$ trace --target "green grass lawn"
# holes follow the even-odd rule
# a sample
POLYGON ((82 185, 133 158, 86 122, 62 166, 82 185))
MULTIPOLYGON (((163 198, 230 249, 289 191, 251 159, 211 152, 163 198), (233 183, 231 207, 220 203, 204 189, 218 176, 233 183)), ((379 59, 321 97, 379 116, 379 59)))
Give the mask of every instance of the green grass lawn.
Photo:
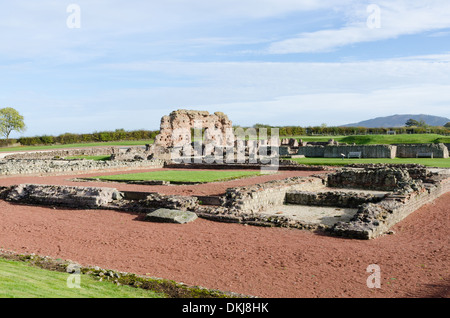
POLYGON ((110 160, 111 156, 112 155, 99 155, 97 156, 77 156, 65 157, 65 159, 81 159, 90 160, 101 161, 105 161, 110 160))
POLYGON ((83 143, 71 144, 59 145, 37 146, 30 146, 8 147, 0 148, 0 151, 9 152, 35 150, 48 150, 57 149, 74 148, 89 147, 112 146, 137 146, 141 145, 152 144, 155 140, 143 140, 135 141, 121 141, 105 142, 83 143))
POLYGON ((0 298, 160 298, 165 296, 152 291, 126 286, 118 286, 110 282, 104 281, 99 281, 88 275, 81 275, 80 284, 80 288, 69 288, 66 280, 70 277, 70 273, 64 273, 51 271, 30 266, 24 263, 0 258, 0 298))
POLYGON ((302 139, 303 141, 318 142, 325 142, 331 139, 333 139, 339 142, 351 144, 353 143, 365 145, 382 144, 399 144, 406 143, 404 144, 415 143, 450 143, 450 137, 436 134, 399 134, 397 135, 366 135, 344 136, 301 136, 281 137, 284 138, 291 138, 302 139))
POLYGON ((208 182, 223 181, 246 177, 260 175, 261 173, 259 170, 255 171, 230 171, 226 170, 210 171, 200 171, 170 170, 165 171, 158 171, 139 173, 102 176, 91 178, 94 179, 98 179, 108 181, 167 181, 176 183, 191 182, 201 183, 208 182))
POLYGON ((337 166, 341 166, 349 164, 356 164, 360 163, 363 164, 372 163, 395 164, 421 164, 429 167, 433 167, 450 168, 450 159, 436 158, 398 158, 392 159, 384 158, 352 159, 330 158, 292 158, 291 160, 295 161, 301 164, 310 165, 320 165, 337 166))

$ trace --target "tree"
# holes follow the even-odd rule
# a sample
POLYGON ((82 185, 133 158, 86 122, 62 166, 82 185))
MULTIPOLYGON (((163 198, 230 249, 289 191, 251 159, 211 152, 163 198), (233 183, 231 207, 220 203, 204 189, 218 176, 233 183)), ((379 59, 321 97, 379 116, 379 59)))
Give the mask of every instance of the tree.
POLYGON ((418 121, 413 119, 409 119, 405 124, 407 127, 415 127, 413 126, 417 127, 419 126, 419 122, 418 121))
POLYGON ((450 128, 450 122, 447 122, 444 126, 444 127, 449 128, 450 128))
POLYGON ((24 116, 20 115, 18 111, 10 107, 0 109, 0 134, 6 137, 7 142, 9 140, 9 136, 12 131, 23 132, 27 129, 24 122, 24 116))

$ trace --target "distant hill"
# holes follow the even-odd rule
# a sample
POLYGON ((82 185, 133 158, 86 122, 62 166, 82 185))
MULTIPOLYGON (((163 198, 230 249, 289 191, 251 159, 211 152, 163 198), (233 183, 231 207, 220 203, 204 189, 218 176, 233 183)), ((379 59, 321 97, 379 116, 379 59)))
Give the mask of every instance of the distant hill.
POLYGON ((403 114, 401 115, 395 115, 383 117, 379 117, 355 123, 344 125, 341 127, 365 127, 370 128, 387 127, 385 128, 394 127, 401 127, 405 126, 406 120, 413 119, 418 121, 423 120, 427 124, 431 126, 442 126, 449 122, 450 122, 449 118, 430 115, 421 114, 417 115, 411 114, 403 114))

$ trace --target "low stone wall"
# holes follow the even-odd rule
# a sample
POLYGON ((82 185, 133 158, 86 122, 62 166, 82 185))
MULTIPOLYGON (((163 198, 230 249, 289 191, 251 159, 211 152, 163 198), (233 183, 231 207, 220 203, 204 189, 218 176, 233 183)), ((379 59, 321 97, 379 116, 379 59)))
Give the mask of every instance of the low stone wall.
POLYGON ((361 205, 367 203, 374 203, 379 202, 384 198, 377 195, 353 192, 341 192, 337 191, 319 192, 314 193, 305 191, 294 191, 286 193, 285 200, 285 204, 305 205, 310 206, 329 206, 347 208, 357 208, 361 205))
POLYGON ((435 173, 431 176, 426 174, 426 182, 412 179, 406 169, 391 168, 357 168, 343 169, 327 176, 305 177, 296 177, 243 187, 231 188, 226 191, 225 197, 214 197, 208 206, 208 197, 165 195, 154 193, 128 193, 109 188, 61 186, 24 184, 8 187, 0 187, 0 198, 12 202, 86 209, 110 209, 140 213, 148 213, 160 208, 174 209, 194 212, 201 217, 224 222, 233 222, 264 226, 278 226, 312 230, 319 229, 334 235, 360 239, 371 239, 387 233, 391 227, 422 206, 432 201, 450 190, 450 176, 445 173, 435 173), (285 203, 318 206, 327 206, 359 209, 349 222, 339 222, 333 225, 312 224, 280 215, 265 215, 260 212, 285 203), (370 188, 387 189, 396 189, 385 195, 367 194, 356 191, 324 191, 324 187, 336 182, 336 186, 343 187, 340 183, 348 177, 347 186, 365 186, 370 183, 370 188))
POLYGON ((419 164, 350 164, 345 166, 347 168, 354 168, 373 169, 371 170, 378 169, 393 169, 391 168, 406 170, 412 179, 419 179, 424 181, 431 176, 431 174, 428 169, 424 166, 419 164))
POLYGON ((418 153, 432 153, 434 158, 449 158, 449 150, 444 144, 440 143, 441 144, 401 144, 397 145, 397 152, 396 156, 400 158, 416 158, 418 153))
MULTIPOLYGON (((400 158, 416 158, 418 153, 433 153, 433 158, 449 158, 449 144, 433 144, 409 144, 387 145, 310 145, 299 147, 297 154, 307 157, 341 158, 341 154, 343 154, 347 157, 350 152, 361 152, 361 158, 388 158, 392 159, 397 157, 400 158)), ((290 153, 288 149, 284 149, 284 154, 287 155, 290 153)))
POLYGON ((310 146, 306 145, 308 146, 300 147, 298 149, 297 155, 303 155, 306 157, 324 157, 325 155, 325 146, 317 145, 319 146, 310 146))
POLYGON ((437 198, 450 190, 450 178, 441 181, 435 184, 424 187, 421 191, 417 191, 407 196, 400 197, 395 194, 388 196, 385 200, 375 204, 371 203, 362 205, 350 222, 337 222, 330 231, 334 235, 360 239, 373 239, 388 232, 390 228, 424 205, 431 202, 437 198))
POLYGON ((4 160, 0 161, 0 176, 13 175, 30 175, 53 174, 62 174, 82 172, 118 169, 125 169, 140 168, 144 167, 149 168, 163 168, 164 162, 157 160, 131 161, 104 161, 82 160, 50 160, 28 159, 24 159, 22 160, 4 160))
POLYGON ((17 153, 5 156, 4 159, 41 159, 45 160, 47 159, 62 158, 76 156, 91 156, 108 155, 121 153, 126 151, 126 148, 139 149, 141 148, 141 146, 123 147, 116 146, 114 147, 97 147, 89 148, 67 149, 45 151, 27 152, 17 153))
POLYGON ((86 187, 76 187, 52 185, 22 184, 21 185, 11 186, 5 199, 8 201, 23 203, 56 206, 60 206, 76 208, 101 208, 116 200, 120 200, 121 196, 120 192, 112 188, 86 187))
POLYGON ((313 177, 295 177, 282 180, 272 181, 247 187, 227 188, 225 199, 225 206, 231 209, 237 210, 248 213, 253 213, 258 212, 270 206, 284 204, 286 193, 290 191, 312 191, 320 189, 325 186, 322 179, 313 177))
POLYGON ((396 146, 388 145, 328 145, 324 146, 320 145, 315 146, 307 145, 308 146, 299 147, 297 154, 299 155, 303 155, 306 157, 314 157, 337 158, 341 158, 343 153, 347 157, 350 152, 361 152, 361 158, 395 158, 396 152, 396 146))
POLYGON ((367 189, 385 191, 396 191, 400 189, 405 190, 407 186, 413 187, 417 181, 414 181, 409 174, 407 170, 399 168, 344 168, 327 175, 327 183, 329 187, 367 189))
POLYGON ((388 158, 392 159, 395 158, 396 154, 397 147, 390 145, 340 145, 336 146, 330 145, 332 146, 324 146, 324 158, 340 158, 342 153, 347 156, 350 152, 361 152, 361 158, 388 158))

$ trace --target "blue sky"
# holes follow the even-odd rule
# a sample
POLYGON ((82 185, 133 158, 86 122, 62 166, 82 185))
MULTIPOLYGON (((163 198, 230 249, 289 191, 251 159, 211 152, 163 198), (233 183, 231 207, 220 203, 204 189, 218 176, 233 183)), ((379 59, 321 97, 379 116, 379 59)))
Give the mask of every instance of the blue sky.
POLYGON ((177 109, 190 109, 225 112, 236 125, 249 126, 258 123, 277 125, 341 125, 380 116, 419 113, 450 117, 450 1, 426 0, 393 1, 329 0, 167 0, 163 1, 75 0, 1 1, 0 23, 0 107, 15 107, 24 117, 28 128, 25 133, 12 136, 56 135, 67 132, 84 133, 122 128, 128 130, 143 129, 158 130, 161 117, 177 109), (67 21, 74 12, 66 9, 73 3, 80 9, 79 28, 69 28, 67 21))

